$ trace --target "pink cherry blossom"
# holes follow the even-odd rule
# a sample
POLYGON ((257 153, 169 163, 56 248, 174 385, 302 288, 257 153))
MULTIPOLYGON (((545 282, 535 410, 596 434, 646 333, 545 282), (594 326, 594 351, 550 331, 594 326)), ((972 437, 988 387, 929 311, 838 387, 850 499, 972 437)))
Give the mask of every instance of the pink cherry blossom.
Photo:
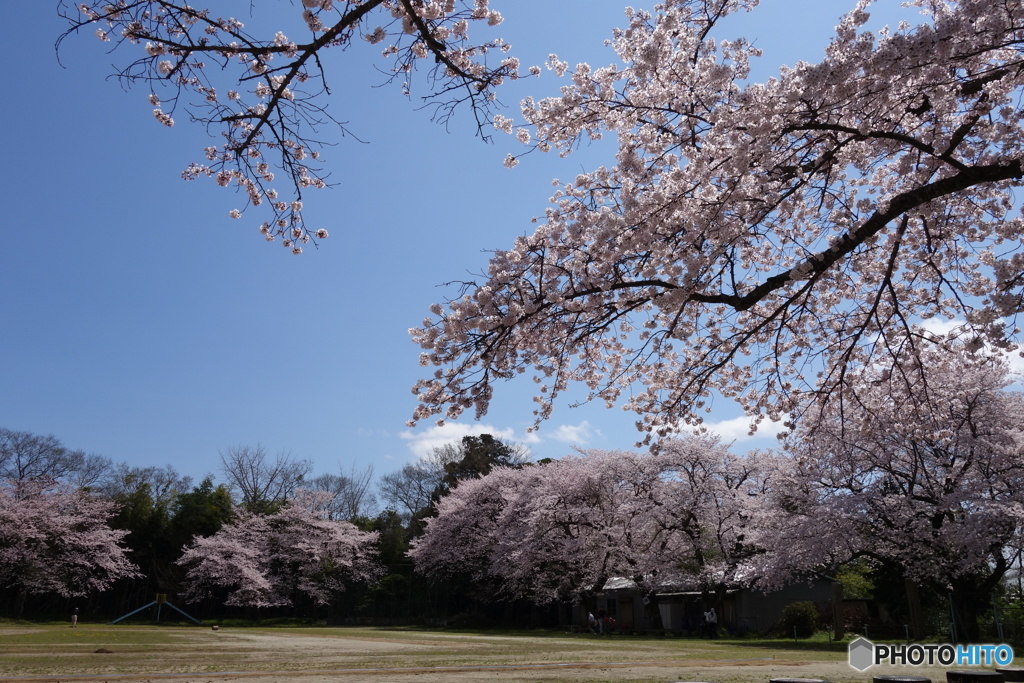
POLYGON ((754 495, 766 491, 769 472, 756 457, 737 457, 713 440, 691 437, 670 442, 657 454, 590 451, 545 464, 517 469, 497 468, 483 478, 463 481, 437 504, 438 516, 428 520, 425 534, 414 542, 411 554, 419 571, 440 579, 453 574, 467 574, 480 584, 492 586, 494 595, 529 598, 541 602, 578 599, 600 589, 611 576, 629 577, 653 597, 656 588, 671 583, 715 590, 751 579, 749 560, 758 551, 751 542, 753 509, 761 500, 754 495))
POLYGON ((213 594, 225 596, 225 604, 256 607, 290 605, 297 594, 305 595, 318 604, 326 604, 334 594, 345 589, 349 583, 372 580, 380 573, 375 561, 376 533, 363 532, 349 522, 329 520, 326 512, 329 493, 301 491, 275 515, 239 514, 239 519, 208 538, 197 537, 177 562, 187 568, 188 586, 184 596, 188 600, 197 600, 213 594))
POLYGON ((67 597, 82 596, 106 589, 119 578, 140 576, 138 570, 129 560, 121 543, 127 532, 110 528, 108 523, 118 505, 80 490, 41 479, 0 483, 0 589, 12 591, 22 605, 26 595, 52 593, 67 597))
POLYGON ((1024 505, 1024 431, 1019 420, 1024 411, 1024 395, 1006 389, 1011 379, 1002 361, 973 355, 964 350, 904 349, 902 358, 887 367, 879 366, 852 372, 845 402, 833 401, 817 410, 790 439, 780 484, 771 495, 776 512, 762 522, 766 533, 773 534, 781 551, 761 555, 761 573, 777 583, 787 576, 812 567, 841 563, 859 557, 897 567, 905 578, 937 588, 943 595, 952 588, 959 609, 969 621, 976 622, 977 611, 1008 569, 1009 557, 1020 550, 1019 533, 1024 505))
MULTIPOLYGON (((841 21, 821 63, 799 63, 765 83, 748 82, 749 62, 759 51, 743 40, 719 35, 718 18, 755 4, 736 0, 669 0, 648 11, 628 10, 628 25, 611 36, 620 63, 598 68, 550 57, 548 67, 568 79, 559 96, 522 102, 523 124, 531 130, 529 149, 550 149, 566 156, 587 141, 615 135, 619 147, 613 163, 559 182, 538 228, 493 255, 484 275, 411 333, 431 367, 414 389, 420 403, 412 419, 455 418, 467 410, 484 415, 499 381, 525 374, 539 381, 537 422, 549 417, 557 401, 571 386, 585 390, 585 399, 634 410, 646 444, 698 423, 714 399, 736 400, 754 419, 794 420, 816 400, 839 394, 849 382, 848 368, 891 363, 905 344, 926 334, 913 323, 932 317, 966 319, 965 336, 1005 350, 1017 345, 1013 318, 1024 310, 1024 220, 1013 192, 1022 185, 1024 69, 1020 69, 1024 8, 1018 3, 972 0, 921 3, 923 23, 874 34, 863 27, 872 3, 864 0, 841 21)), ((506 166, 515 166, 521 155, 508 154, 506 166)), ((499 119, 502 130, 519 129, 499 119)))

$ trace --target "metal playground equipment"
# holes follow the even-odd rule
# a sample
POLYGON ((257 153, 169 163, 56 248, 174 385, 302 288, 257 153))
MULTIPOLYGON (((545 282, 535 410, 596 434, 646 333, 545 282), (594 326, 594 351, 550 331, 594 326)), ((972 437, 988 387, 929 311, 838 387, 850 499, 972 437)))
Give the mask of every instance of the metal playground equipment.
POLYGON ((181 614, 198 625, 202 625, 201 621, 193 617, 171 603, 167 599, 167 594, 155 594, 155 599, 149 603, 112 621, 107 624, 115 624, 129 617, 155 605, 157 608, 155 621, 159 623, 163 604, 181 614))

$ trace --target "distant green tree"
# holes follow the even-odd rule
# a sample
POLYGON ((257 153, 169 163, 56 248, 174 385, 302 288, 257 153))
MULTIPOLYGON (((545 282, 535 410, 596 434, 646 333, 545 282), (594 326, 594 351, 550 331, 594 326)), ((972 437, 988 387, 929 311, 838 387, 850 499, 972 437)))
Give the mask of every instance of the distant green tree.
POLYGON ((191 487, 191 479, 180 475, 169 465, 162 468, 152 467, 135 467, 122 463, 112 467, 97 487, 97 491, 107 499, 119 505, 117 511, 111 520, 111 527, 129 532, 124 541, 129 550, 129 557, 141 569, 142 577, 131 580, 126 597, 130 602, 136 602, 149 592, 171 590, 176 584, 177 573, 171 564, 181 555, 181 547, 168 543, 171 508, 177 496, 191 487))
POLYGON ((436 504, 463 480, 486 476, 496 466, 519 468, 530 462, 530 454, 527 448, 519 444, 507 443, 488 434, 464 436, 459 442, 436 448, 428 462, 433 463, 432 471, 435 483, 427 503, 413 513, 409 525, 410 537, 415 538, 423 533, 425 519, 436 516, 436 504))
POLYGON ((410 563, 406 555, 409 548, 409 533, 399 514, 392 509, 386 509, 366 524, 359 526, 366 531, 373 531, 378 533, 378 554, 380 563, 386 566, 400 565, 410 563))
POLYGON ((517 468, 529 462, 529 452, 523 445, 506 443, 488 434, 482 434, 478 436, 471 435, 463 437, 459 449, 461 457, 451 460, 444 465, 444 476, 431 497, 435 502, 445 495, 458 484, 461 480, 480 477, 490 473, 495 466, 503 466, 517 468))
POLYGON ((403 516, 389 507, 373 518, 363 518, 358 523, 360 529, 377 533, 377 549, 379 561, 386 574, 371 585, 364 588, 353 600, 357 613, 363 616, 391 618, 414 618, 424 613, 428 589, 424 577, 414 574, 412 563, 407 555, 410 545, 410 531, 403 516))
POLYGON ((862 557, 834 571, 834 577, 843 584, 843 598, 850 599, 868 600, 874 597, 875 583, 873 579, 876 570, 862 557))
POLYGON ((179 551, 195 537, 206 537, 214 535, 224 524, 233 520, 234 508, 230 492, 224 484, 215 485, 211 476, 207 476, 201 483, 188 492, 180 493, 173 502, 168 531, 168 543, 179 551))

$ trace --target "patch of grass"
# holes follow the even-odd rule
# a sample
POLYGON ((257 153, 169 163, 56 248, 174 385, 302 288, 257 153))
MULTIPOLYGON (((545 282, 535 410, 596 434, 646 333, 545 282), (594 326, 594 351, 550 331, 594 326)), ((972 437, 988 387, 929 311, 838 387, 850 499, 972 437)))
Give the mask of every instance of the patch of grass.
MULTIPOLYGON (((306 628, 291 624, 284 627, 221 624, 218 628, 84 624, 74 630, 64 624, 0 625, 0 678, 19 676, 98 675, 136 676, 140 681, 159 673, 209 673, 229 671, 290 671, 294 672, 425 669, 444 667, 502 667, 502 681, 595 681, 670 680, 680 670, 679 680, 713 680, 722 683, 762 683, 781 666, 784 675, 821 677, 843 683, 845 643, 828 643, 825 636, 798 643, 772 639, 719 639, 713 641, 678 637, 569 634, 558 631, 482 631, 411 628, 332 627, 306 628), (635 678, 645 666, 657 677, 635 678), (830 666, 831 676, 820 675, 830 666)), ((364 680, 389 680, 385 674, 368 674, 364 680)))
POLYGON ((35 625, 5 633, 1 627, 0 634, 3 638, 3 644, 0 648, 0 654, 11 647, 24 646, 46 646, 50 647, 73 646, 89 646, 99 643, 109 643, 121 645, 149 645, 174 642, 180 639, 180 634, 160 629, 110 626, 97 626, 81 625, 73 629, 64 624, 59 626, 45 625, 35 625))
POLYGON ((801 652, 839 652, 846 653, 850 641, 857 637, 848 637, 838 640, 832 638, 825 632, 817 632, 813 636, 795 641, 791 638, 749 638, 727 639, 727 641, 741 647, 763 648, 774 650, 789 650, 801 652))

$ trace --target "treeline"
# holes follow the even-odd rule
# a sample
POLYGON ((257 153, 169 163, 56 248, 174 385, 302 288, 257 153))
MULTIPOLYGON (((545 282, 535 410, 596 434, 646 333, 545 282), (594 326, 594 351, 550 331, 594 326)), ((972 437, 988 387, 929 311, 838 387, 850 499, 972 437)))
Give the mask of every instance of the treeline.
POLYGON ((69 450, 54 438, 0 429, 0 610, 12 616, 52 616, 80 606, 84 614, 114 618, 163 595, 185 602, 198 617, 312 618, 334 623, 420 621, 549 625, 568 622, 568 605, 592 605, 612 579, 628 579, 657 629, 662 595, 698 594, 705 605, 721 606, 731 590, 770 591, 799 584, 814 572, 835 576, 885 605, 899 631, 920 638, 946 628, 974 641, 989 622, 1002 631, 999 607, 1023 606, 1024 522, 1024 394, 1010 389, 1012 378, 1005 362, 963 352, 922 352, 914 373, 875 367, 848 371, 857 394, 806 417, 775 452, 735 454, 717 441, 696 435, 662 440, 651 453, 585 451, 556 461, 530 463, 524 450, 486 435, 467 437, 374 482, 372 470, 313 476, 312 463, 250 446, 221 453, 221 482, 209 476, 197 484, 168 468, 138 468, 69 450))
MULTIPOLYGON (((220 453, 220 479, 211 473, 198 482, 171 467, 140 467, 71 449, 55 437, 0 428, 0 615, 16 618, 61 618, 77 607, 86 619, 114 619, 149 603, 159 594, 198 618, 295 618, 342 623, 356 622, 445 621, 477 610, 481 603, 466 586, 432 583, 414 571, 407 552, 442 498, 461 479, 485 474, 497 465, 519 467, 529 461, 526 449, 485 435, 471 436, 437 449, 428 457, 376 479, 371 467, 315 475, 313 463, 285 453, 271 454, 261 446, 232 447, 220 453)), ((507 618, 508 609, 530 610, 511 603, 489 607, 497 620, 507 618)), ((162 618, 178 618, 167 609, 162 618)))

